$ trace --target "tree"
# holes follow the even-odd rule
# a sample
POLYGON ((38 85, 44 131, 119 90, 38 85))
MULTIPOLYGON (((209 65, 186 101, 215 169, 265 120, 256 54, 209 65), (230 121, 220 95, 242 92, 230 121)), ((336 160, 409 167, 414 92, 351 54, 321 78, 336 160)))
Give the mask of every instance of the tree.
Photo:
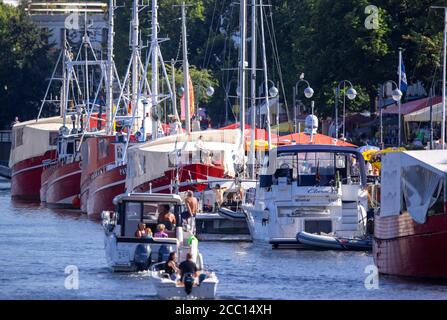
POLYGON ((47 85, 46 79, 49 75, 51 71, 51 55, 49 52, 51 45, 46 42, 48 34, 33 23, 27 15, 20 9, 0 3, 0 99, 1 103, 0 112, 0 127, 9 127, 15 116, 18 116, 21 121, 35 118, 47 85))

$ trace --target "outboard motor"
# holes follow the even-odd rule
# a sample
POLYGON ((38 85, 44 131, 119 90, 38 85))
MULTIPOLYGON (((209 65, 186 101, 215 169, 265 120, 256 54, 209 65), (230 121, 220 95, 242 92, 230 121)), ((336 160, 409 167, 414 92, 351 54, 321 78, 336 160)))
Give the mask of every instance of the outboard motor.
POLYGON ((158 253, 158 262, 160 262, 167 261, 169 257, 170 252, 172 251, 171 248, 165 245, 161 245, 159 250, 158 253))
POLYGON ((190 273, 186 273, 184 276, 184 285, 185 291, 187 295, 191 294, 193 286, 194 280, 193 275, 190 273))
POLYGON ((150 265, 151 259, 151 249, 149 245, 140 244, 136 247, 134 257, 134 262, 137 269, 137 271, 141 271, 148 270, 150 265))

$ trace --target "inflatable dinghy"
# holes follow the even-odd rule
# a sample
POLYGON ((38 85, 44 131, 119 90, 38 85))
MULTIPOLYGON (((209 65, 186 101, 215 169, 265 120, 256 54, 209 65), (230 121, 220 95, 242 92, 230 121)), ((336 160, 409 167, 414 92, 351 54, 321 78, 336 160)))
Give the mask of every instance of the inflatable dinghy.
POLYGON ((246 220, 246 216, 243 211, 234 211, 224 207, 220 207, 218 211, 219 216, 232 220, 246 220))
POLYGON ((337 238, 337 237, 312 234, 305 232, 299 232, 296 237, 298 242, 304 245, 311 247, 322 250, 333 250, 356 251, 372 251, 372 239, 350 238, 337 238))

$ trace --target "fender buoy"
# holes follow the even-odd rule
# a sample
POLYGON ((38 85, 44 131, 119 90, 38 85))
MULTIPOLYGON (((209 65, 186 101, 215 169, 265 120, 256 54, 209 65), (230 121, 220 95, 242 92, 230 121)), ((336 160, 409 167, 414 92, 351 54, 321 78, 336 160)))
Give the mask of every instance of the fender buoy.
POLYGON ((73 207, 78 208, 80 208, 80 205, 81 203, 79 195, 77 195, 73 198, 72 203, 73 207))

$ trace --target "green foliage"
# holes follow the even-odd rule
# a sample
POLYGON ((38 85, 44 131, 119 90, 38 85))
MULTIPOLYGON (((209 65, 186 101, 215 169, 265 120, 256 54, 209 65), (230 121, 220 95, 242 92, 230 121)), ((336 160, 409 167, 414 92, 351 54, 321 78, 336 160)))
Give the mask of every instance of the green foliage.
POLYGON ((13 120, 15 116, 19 116, 21 121, 35 118, 47 85, 46 79, 49 75, 51 71, 51 63, 49 55, 50 45, 46 44, 47 35, 29 19, 29 17, 21 10, 5 4, 0 4, 0 100, 1 104, 0 111, 0 127, 8 127, 13 120))
MULTIPOLYGON (((340 81, 346 79, 351 81, 359 94, 355 100, 347 103, 348 111, 374 111, 378 85, 390 79, 397 81, 398 48, 402 47, 409 83, 422 79, 427 89, 434 78, 439 80, 442 39, 443 11, 428 9, 432 5, 444 5, 444 0, 378 0, 372 3, 368 0, 264 0, 264 4, 271 5, 274 25, 284 82, 287 100, 292 101, 292 88, 302 72, 315 91, 314 99, 317 113, 323 116, 334 116, 334 91, 340 81), (371 4, 379 7, 379 28, 375 30, 365 28, 365 7, 371 4)), ((225 88, 231 79, 237 78, 237 71, 225 72, 224 68, 237 67, 238 53, 229 39, 238 29, 239 4, 229 0, 187 0, 188 50, 192 81, 204 87, 211 85, 217 90, 212 98, 207 97, 202 87, 199 102, 206 105, 215 123, 222 122, 225 115, 225 88), (219 30, 221 26, 225 32, 219 30)), ((0 98, 8 103, 7 108, 2 106, 2 121, 11 121, 11 114, 6 115, 4 110, 16 110, 18 104, 31 117, 42 94, 43 77, 49 75, 47 59, 44 53, 45 45, 40 39, 41 35, 23 14, 12 8, 2 5, 0 12, 0 64, 0 98), (17 94, 6 96, 4 85, 7 78, 8 88, 17 94)), ((170 39, 161 43, 161 48, 165 62, 176 58, 177 76, 177 87, 181 82, 181 10, 179 6, 183 0, 159 0, 159 37, 170 39)), ((116 10, 115 58, 119 73, 123 76, 130 57, 129 40, 129 24, 131 17, 132 0, 118 0, 118 5, 124 6, 116 10)), ((150 38, 150 6, 140 11, 141 40, 147 45, 150 38)), ((270 78, 276 83, 279 79, 268 30, 266 29, 267 54, 270 78)), ((268 22, 270 9, 266 9, 268 22)), ((259 73, 258 84, 263 80, 259 73)), ((300 100, 305 99, 300 91, 300 100)))

